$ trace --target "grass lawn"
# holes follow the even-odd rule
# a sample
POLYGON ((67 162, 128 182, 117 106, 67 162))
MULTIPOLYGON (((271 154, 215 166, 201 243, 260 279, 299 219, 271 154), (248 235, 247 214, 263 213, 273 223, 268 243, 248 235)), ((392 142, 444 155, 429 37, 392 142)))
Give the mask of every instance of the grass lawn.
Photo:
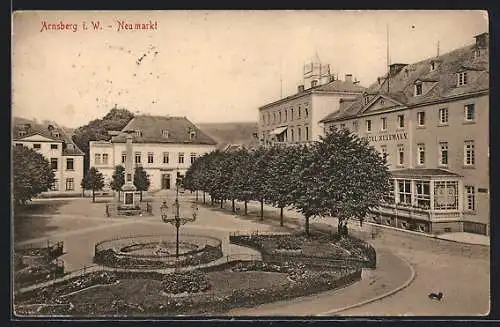
MULTIPOLYGON (((165 300, 165 296, 161 294, 161 281, 150 279, 121 279, 118 284, 96 286, 68 296, 67 299, 75 303, 95 303, 101 305, 110 305, 113 300, 122 300, 131 303, 139 303, 146 304, 163 303, 165 300)), ((287 274, 283 273, 253 271, 243 272, 220 271, 206 273, 212 286, 208 293, 226 293, 236 289, 257 289, 268 288, 272 286, 287 283, 287 274)))

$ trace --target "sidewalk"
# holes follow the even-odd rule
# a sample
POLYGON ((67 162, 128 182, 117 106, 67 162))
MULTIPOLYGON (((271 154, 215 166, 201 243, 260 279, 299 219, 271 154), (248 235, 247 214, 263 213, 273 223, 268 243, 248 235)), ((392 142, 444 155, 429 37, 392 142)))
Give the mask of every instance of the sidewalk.
POLYGON ((339 289, 320 293, 309 296, 265 304, 250 308, 238 308, 230 311, 225 315, 232 316, 269 316, 273 315, 284 316, 328 316, 335 315, 349 309, 370 303, 381 299, 391 295, 407 287, 414 279, 415 273, 412 267, 406 262, 397 256, 387 251, 377 249, 378 257, 377 270, 363 269, 362 279, 355 283, 339 289))
MULTIPOLYGON (((483 235, 462 232, 460 233, 449 233, 437 235, 421 233, 373 223, 364 222, 365 225, 382 229, 388 229, 403 233, 408 233, 420 236, 420 237, 435 238, 443 240, 466 244, 490 246, 490 237, 483 235)), ((253 201, 247 203, 248 211, 248 216, 243 216, 244 203, 236 200, 235 205, 240 208, 240 213, 236 215, 243 219, 259 220, 260 210, 260 203, 253 201)), ((295 227, 303 228, 305 221, 304 217, 298 212, 292 209, 284 208, 284 214, 285 226, 290 226, 290 222, 295 227)), ((271 220, 279 222, 280 209, 264 204, 264 222, 271 220)), ((337 219, 334 217, 319 217, 310 219, 311 224, 319 222, 335 227, 337 226, 337 219)), ((348 224, 349 229, 358 231, 367 232, 367 228, 360 227, 358 221, 352 220, 348 224)), ((224 207, 231 215, 231 203, 229 200, 224 207)), ((210 207, 209 195, 205 204, 210 207)), ((220 205, 216 205, 212 208, 220 209, 220 205)))

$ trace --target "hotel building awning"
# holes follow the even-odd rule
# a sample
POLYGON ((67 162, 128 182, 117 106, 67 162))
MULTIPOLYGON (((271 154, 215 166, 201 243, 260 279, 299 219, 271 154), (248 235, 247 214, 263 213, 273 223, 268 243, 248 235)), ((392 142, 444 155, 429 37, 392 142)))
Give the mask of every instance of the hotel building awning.
POLYGON ((279 127, 275 129, 268 134, 272 135, 279 135, 286 131, 287 130, 287 126, 283 126, 285 127, 279 127))

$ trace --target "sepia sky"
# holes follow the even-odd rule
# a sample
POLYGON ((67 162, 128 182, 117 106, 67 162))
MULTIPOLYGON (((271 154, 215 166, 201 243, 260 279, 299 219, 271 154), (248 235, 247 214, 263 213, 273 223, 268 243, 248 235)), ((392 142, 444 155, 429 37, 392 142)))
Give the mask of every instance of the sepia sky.
POLYGON ((18 12, 13 15, 12 62, 13 116, 51 120, 68 127, 78 127, 103 116, 114 106, 136 112, 158 115, 186 116, 194 122, 258 121, 258 107, 280 98, 280 78, 284 97, 293 94, 302 80, 302 66, 318 54, 322 63, 328 63, 341 79, 350 72, 364 86, 368 86, 386 71, 387 24, 390 32, 390 62, 411 63, 436 55, 438 39, 441 53, 473 43, 475 35, 488 31, 487 12, 477 11, 167 11, 146 12, 18 12), (157 30, 118 30, 118 21, 137 23, 157 22, 157 30), (61 23, 77 24, 77 31, 41 30, 43 24, 61 23), (93 30, 91 21, 99 21, 103 30, 93 30), (83 31, 84 20, 88 29, 83 31))

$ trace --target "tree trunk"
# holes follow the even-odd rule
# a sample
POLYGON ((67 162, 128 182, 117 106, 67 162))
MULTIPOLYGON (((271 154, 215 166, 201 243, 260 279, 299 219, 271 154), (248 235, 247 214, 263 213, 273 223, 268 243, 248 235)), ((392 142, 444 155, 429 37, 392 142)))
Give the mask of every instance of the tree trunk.
POLYGON ((262 221, 264 219, 263 208, 264 203, 264 199, 261 199, 260 202, 261 206, 260 213, 260 217, 262 221))
POLYGON ((246 199, 244 202, 244 215, 246 216, 248 214, 248 210, 246 209, 248 209, 247 205, 248 201, 246 199))
POLYGON ((223 209, 224 200, 222 198, 220 201, 220 208, 223 209))
POLYGON ((235 210, 235 199, 232 199, 232 211, 234 214, 235 210))
POLYGON ((282 207, 280 207, 280 226, 283 227, 284 225, 284 219, 283 214, 284 208, 282 207))
POLYGON ((210 199, 211 197, 211 204, 213 207, 214 203, 214 199, 211 195, 210 199))
POLYGON ((196 190, 196 196, 195 194, 196 198, 195 199, 197 203, 198 201, 198 190, 196 190))
POLYGON ((92 196, 93 200, 92 200, 95 204, 95 191, 96 190, 92 189, 92 196))
POLYGON ((205 204, 206 203, 205 198, 205 191, 203 191, 203 204, 205 204))
POLYGON ((310 234, 309 227, 309 218, 311 218, 307 216, 304 218, 306 218, 305 227, 305 231, 308 238, 310 234))
POLYGON ((142 191, 140 191, 140 202, 142 202, 142 195, 143 195, 142 191))

